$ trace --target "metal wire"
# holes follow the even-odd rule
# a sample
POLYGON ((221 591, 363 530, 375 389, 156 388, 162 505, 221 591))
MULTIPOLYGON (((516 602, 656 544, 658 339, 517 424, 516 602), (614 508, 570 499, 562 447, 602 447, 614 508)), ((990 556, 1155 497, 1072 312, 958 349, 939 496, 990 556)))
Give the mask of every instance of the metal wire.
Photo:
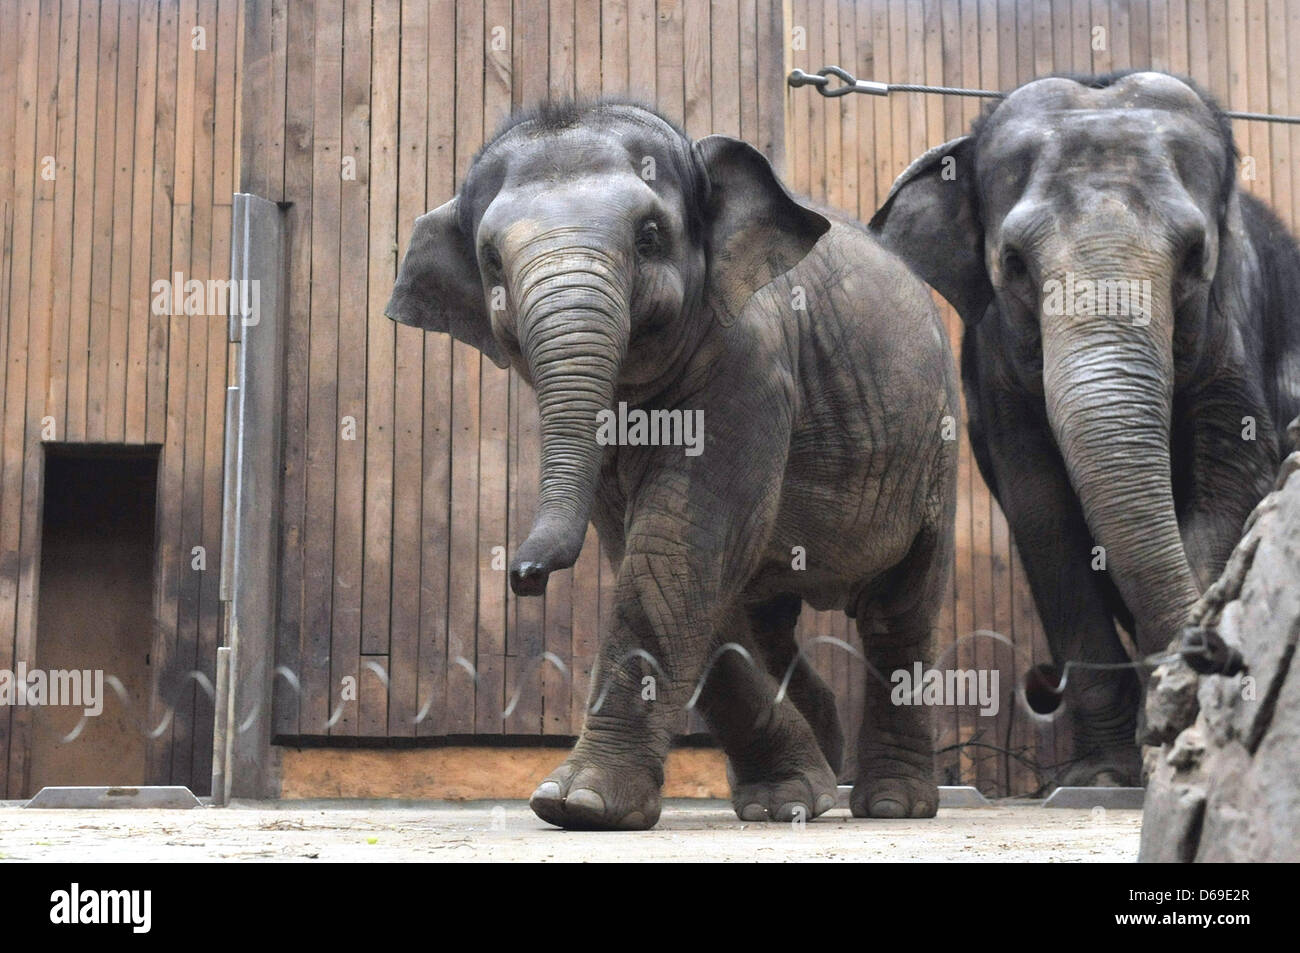
MULTIPOLYGON (((1064 693, 1070 670, 1113 670, 1151 668, 1181 658, 1202 674, 1232 674, 1241 670, 1240 657, 1227 655, 1221 640, 1212 634, 1200 633, 1198 639, 1185 640, 1180 650, 1125 662, 1100 663, 1069 660, 1064 663, 1056 686, 1049 690, 1059 696, 1064 693)), ((814 646, 825 644, 842 651, 864 664, 867 676, 887 687, 892 683, 855 646, 834 637, 819 636, 796 645, 796 653, 785 671, 771 703, 778 705, 784 702, 796 666, 814 646)), ((538 678, 544 663, 553 666, 564 681, 573 682, 573 672, 556 654, 545 652, 526 661, 513 687, 502 718, 509 718, 517 708, 526 684, 538 678)), ((144 720, 146 704, 137 709, 121 680, 110 674, 105 677, 106 684, 115 692, 127 713, 134 716, 139 732, 149 738, 159 738, 170 726, 177 711, 168 704, 158 725, 151 728, 144 720)), ((623 667, 639 657, 659 676, 667 682, 667 676, 655 656, 640 647, 625 654, 601 680, 601 689, 587 710, 593 715, 600 712, 623 667)), ((732 641, 718 646, 696 680, 690 700, 683 706, 688 712, 698 704, 711 670, 724 654, 733 652, 755 669, 767 671, 744 647, 732 641)), ((255 700, 250 710, 238 713, 233 729, 240 735, 250 730, 267 714, 260 700, 255 700)), ((183 676, 178 685, 193 680, 212 703, 217 692, 206 674, 193 669, 183 676)), ((299 698, 303 693, 301 680, 289 667, 282 665, 276 667, 274 677, 285 681, 288 689, 299 698)), ((462 668, 471 681, 478 685, 480 674, 470 660, 458 655, 449 661, 449 668, 462 668)), ((410 723, 418 725, 430 716, 437 695, 432 691, 410 723)), ((340 698, 320 730, 325 733, 342 719, 345 707, 340 698)), ((387 689, 390 675, 371 659, 364 664, 387 689)), ((977 630, 962 640, 984 637, 996 639, 1016 648, 1007 637, 988 630, 977 630)), ((71 744, 83 733, 88 719, 85 715, 61 741, 71 744)), ((942 662, 942 654, 933 664, 942 662)))
MULTIPOLYGON (((973 88, 901 83, 897 84, 858 79, 849 72, 838 66, 827 66, 812 75, 801 69, 794 69, 786 79, 790 87, 814 86, 823 97, 834 98, 853 93, 861 93, 883 97, 895 92, 903 92, 984 98, 1005 98, 1006 92, 973 88), (832 84, 831 76, 841 81, 839 85, 832 84)), ((1300 117, 1253 112, 1225 110, 1223 114, 1233 119, 1290 124, 1300 124, 1300 117)))

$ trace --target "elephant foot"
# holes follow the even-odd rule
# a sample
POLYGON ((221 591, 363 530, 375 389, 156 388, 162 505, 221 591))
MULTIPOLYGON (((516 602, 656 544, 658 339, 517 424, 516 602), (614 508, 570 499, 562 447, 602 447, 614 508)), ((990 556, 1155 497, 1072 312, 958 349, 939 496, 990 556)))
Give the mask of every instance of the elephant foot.
POLYGON ((1137 747, 1133 745, 1123 745, 1094 750, 1068 768, 1058 782, 1062 786, 1095 787, 1119 787, 1142 786, 1140 757, 1137 747))
POLYGON ((939 802, 939 790, 932 777, 888 776, 889 768, 897 769, 897 761, 875 767, 869 762, 862 766, 860 776, 851 793, 850 806, 853 816, 861 818, 930 818, 936 815, 939 802))
POLYGON ((837 799, 837 777, 824 760, 818 765, 761 779, 744 782, 732 781, 732 803, 738 817, 742 820, 751 822, 768 821, 786 822, 798 819, 806 820, 819 816, 834 807, 837 799))
POLYGON ((604 766, 574 756, 562 764, 539 785, 530 798, 530 807, 539 818, 558 827, 573 830, 647 830, 657 823, 661 812, 660 783, 650 770, 619 766, 604 766))

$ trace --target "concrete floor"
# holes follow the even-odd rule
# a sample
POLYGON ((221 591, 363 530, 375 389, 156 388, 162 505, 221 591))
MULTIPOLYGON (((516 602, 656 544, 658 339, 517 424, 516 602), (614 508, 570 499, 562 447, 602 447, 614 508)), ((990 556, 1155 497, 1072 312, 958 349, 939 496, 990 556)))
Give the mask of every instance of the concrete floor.
POLYGON ((27 810, 12 802, 0 806, 0 861, 429 861, 523 861, 554 862, 600 860, 671 861, 873 861, 1129 862, 1137 857, 1141 811, 1043 809, 1036 804, 1007 802, 984 808, 942 810, 937 818, 923 821, 858 820, 839 808, 806 825, 742 823, 725 801, 667 801, 660 824, 653 831, 630 833, 569 833, 552 828, 535 818, 524 802, 293 802, 242 804, 225 809, 204 808, 187 811, 100 810, 27 810))

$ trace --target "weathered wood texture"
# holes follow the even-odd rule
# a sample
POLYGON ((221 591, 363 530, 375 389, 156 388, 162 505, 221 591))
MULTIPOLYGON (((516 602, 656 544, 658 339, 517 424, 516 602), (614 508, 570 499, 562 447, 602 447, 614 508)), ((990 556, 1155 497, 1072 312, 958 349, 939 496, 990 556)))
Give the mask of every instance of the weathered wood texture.
MULTIPOLYGON (((178 677, 195 670, 213 677, 220 619, 218 595, 223 440, 227 355, 224 312, 173 315, 154 313, 154 280, 227 278, 229 271, 230 206, 239 160, 236 120, 240 4, 237 0, 20 0, 0 4, 0 398, 4 410, 0 448, 0 670, 40 657, 35 643, 44 440, 161 445, 152 669, 178 677)), ((187 784, 205 793, 210 780, 212 705, 190 679, 165 698, 135 699, 133 717, 158 727, 169 704, 175 711, 150 746, 150 782, 187 784)), ((22 797, 27 786, 31 709, 0 707, 0 797, 22 797)))

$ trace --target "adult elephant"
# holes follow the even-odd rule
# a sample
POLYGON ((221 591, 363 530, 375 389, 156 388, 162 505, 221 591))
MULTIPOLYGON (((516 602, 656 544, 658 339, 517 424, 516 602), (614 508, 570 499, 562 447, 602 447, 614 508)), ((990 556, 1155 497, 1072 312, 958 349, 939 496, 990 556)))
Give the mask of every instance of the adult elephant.
MULTIPOLYGON (((549 573, 574 565, 591 518, 617 568, 616 605, 593 671, 591 703, 574 752, 535 790, 530 803, 543 820, 570 828, 645 828, 658 819, 663 770, 678 712, 695 695, 729 758, 736 812, 746 820, 810 818, 834 806, 842 739, 833 695, 796 651, 793 628, 803 602, 856 616, 868 660, 882 673, 924 664, 953 541, 957 375, 937 311, 924 285, 859 226, 809 208, 787 193, 760 152, 738 140, 716 135, 693 142, 657 114, 633 105, 556 105, 515 118, 478 155, 457 198, 418 219, 387 311, 394 320, 457 337, 521 373, 536 389, 540 412, 541 480, 536 522, 513 556, 509 580, 516 595, 541 595, 549 573)), ((932 816, 937 807, 930 715, 924 708, 891 705, 889 684, 869 680, 853 812, 877 817, 932 816)))
MULTIPOLYGON (((904 172, 870 225, 958 310, 965 324, 962 367, 973 456, 1011 525, 1057 665, 1071 659, 1113 664, 1127 659, 1112 620, 1130 629, 1141 654, 1160 652, 1175 639, 1199 593, 1219 575, 1251 509, 1272 486, 1288 422, 1300 411, 1300 254, 1287 230, 1263 204, 1238 189, 1231 124, 1214 102, 1190 83, 1162 73, 1135 72, 1087 78, 1044 78, 1022 86, 984 114, 969 134, 925 153, 904 172)), ((1133 671, 1071 671, 1067 690, 1080 757, 1066 783, 1135 783, 1140 777, 1134 735, 1140 687, 1133 671)))

